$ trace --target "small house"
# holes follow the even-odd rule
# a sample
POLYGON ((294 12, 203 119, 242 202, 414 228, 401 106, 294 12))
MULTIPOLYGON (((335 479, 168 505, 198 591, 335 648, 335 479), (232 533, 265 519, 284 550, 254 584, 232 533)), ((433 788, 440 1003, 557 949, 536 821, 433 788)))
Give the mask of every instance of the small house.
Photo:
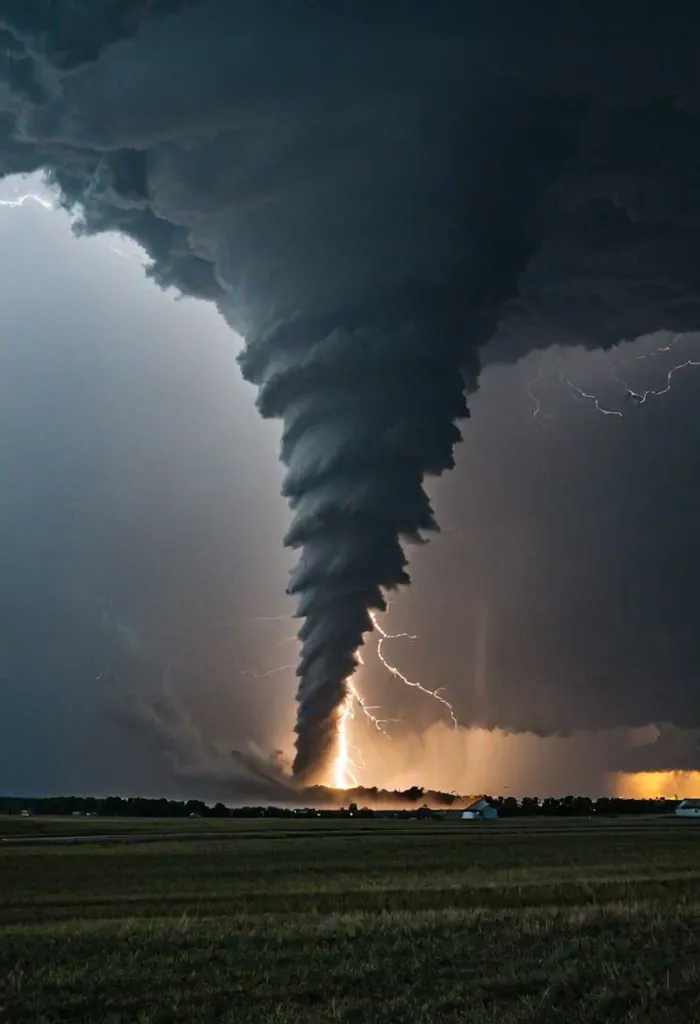
POLYGON ((684 799, 675 807, 675 814, 684 817, 700 817, 700 799, 684 799))
POLYGON ((481 798, 462 811, 462 820, 491 820, 498 818, 498 810, 488 802, 485 798, 481 798))

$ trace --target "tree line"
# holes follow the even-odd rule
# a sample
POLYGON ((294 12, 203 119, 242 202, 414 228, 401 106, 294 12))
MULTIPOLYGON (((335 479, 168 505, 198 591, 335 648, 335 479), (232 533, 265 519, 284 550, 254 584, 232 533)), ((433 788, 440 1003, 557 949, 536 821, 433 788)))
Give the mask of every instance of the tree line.
MULTIPOLYGON (((263 806, 230 807, 220 802, 210 805, 200 800, 175 800, 112 796, 105 798, 66 796, 26 799, 14 797, 0 797, 0 814, 65 815, 111 817, 176 818, 193 817, 214 818, 287 817, 309 816, 324 817, 350 816, 365 817, 386 816, 411 817, 428 808, 440 807, 433 794, 417 786, 405 792, 384 792, 372 801, 374 809, 357 797, 368 792, 356 790, 333 794, 327 792, 324 800, 307 807, 263 806), (343 808, 327 807, 330 795, 348 801, 343 808), (404 808, 400 810, 382 809, 382 804, 404 808)), ((670 813, 679 801, 661 798, 651 799, 627 799, 612 797, 591 798, 578 796, 552 797, 525 797, 520 800, 510 797, 485 797, 497 809, 500 817, 577 817, 631 814, 670 813)), ((442 802, 442 808, 461 809, 471 801, 449 794, 441 794, 452 799, 442 802)))

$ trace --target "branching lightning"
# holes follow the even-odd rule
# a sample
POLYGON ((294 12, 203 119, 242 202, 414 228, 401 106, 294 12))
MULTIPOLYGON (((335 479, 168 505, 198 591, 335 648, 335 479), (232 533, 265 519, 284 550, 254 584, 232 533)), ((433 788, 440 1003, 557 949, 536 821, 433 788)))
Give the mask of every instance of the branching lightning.
POLYGON ((606 416, 611 416, 622 417, 622 412, 612 409, 607 408, 600 403, 596 395, 591 393, 586 392, 576 385, 572 383, 570 379, 565 376, 563 371, 560 372, 560 380, 575 394, 581 398, 593 402, 597 411, 606 416))
MULTIPOLYGON (((400 721, 397 719, 386 719, 380 718, 373 713, 381 709, 380 705, 368 705, 365 699, 360 693, 354 683, 350 682, 348 684, 349 696, 358 706, 364 715, 376 730, 382 734, 387 740, 391 738, 385 726, 393 722, 400 721)), ((363 663, 361 657, 358 656, 361 666, 363 663)))
POLYGON ((348 691, 347 696, 341 707, 338 718, 337 737, 337 751, 333 766, 333 787, 337 789, 348 789, 359 785, 358 776, 354 773, 362 771, 365 766, 361 751, 357 746, 350 743, 348 732, 348 724, 355 719, 355 704, 359 707, 364 714, 386 738, 390 739, 389 735, 384 729, 381 721, 373 715, 355 686, 352 682, 348 681, 348 691), (352 760, 351 751, 358 760, 352 760))
MULTIPOLYGON (((650 351, 619 361, 614 365, 611 379, 622 387, 625 397, 633 402, 637 406, 644 405, 651 397, 658 397, 670 392, 672 387, 672 381, 675 374, 690 367, 700 367, 700 360, 690 358, 675 364, 667 371, 665 386, 658 388, 648 388, 642 391, 637 391, 626 382, 618 373, 620 367, 652 358, 662 356, 672 351, 678 342, 685 338, 684 334, 675 334, 670 340, 650 351)), ((584 391, 565 377, 562 370, 559 378, 577 395, 594 403, 596 410, 605 415, 623 417, 622 411, 608 408, 602 405, 596 395, 584 391)))
MULTIPOLYGON (((361 753, 358 748, 351 748, 348 733, 349 723, 355 719, 356 706, 373 726, 387 739, 392 739, 386 727, 395 719, 383 719, 374 714, 380 707, 368 705, 355 684, 349 679, 347 685, 348 693, 339 713, 337 728, 337 751, 332 770, 333 784, 335 789, 345 789, 358 785, 356 773, 362 769, 361 753), (351 758, 351 749, 356 749, 359 756, 359 764, 351 758)), ((383 645, 386 640, 399 639, 418 640, 417 635, 404 632, 389 634, 379 623, 376 615, 372 612, 371 617, 373 624, 379 635, 376 649, 376 653, 381 663, 391 674, 405 685, 418 690, 442 704, 449 713, 453 725, 456 729, 459 724, 453 707, 441 692, 441 688, 432 690, 417 681, 411 680, 386 658, 383 652, 383 645)), ((363 661, 358 651, 358 663, 363 666, 363 661)))
POLYGON ((629 387, 624 380, 616 377, 619 382, 625 389, 625 394, 637 404, 641 406, 651 397, 660 396, 667 393, 671 390, 672 380, 674 374, 688 367, 696 367, 700 366, 700 360, 689 359, 681 363, 674 365, 667 373, 666 384, 663 388, 657 389, 648 389, 640 393, 629 387))
POLYGON ((388 634, 379 623, 375 614, 371 612, 371 618, 374 626, 380 635, 376 650, 377 656, 386 669, 408 687, 415 688, 444 705, 448 711, 454 727, 458 728, 459 724, 452 705, 442 694, 442 687, 432 690, 426 687, 422 683, 408 679, 399 669, 385 658, 382 648, 386 640, 405 638, 412 640, 416 640, 418 636, 404 632, 395 634, 388 634))
MULTIPOLYGON (((665 385, 659 388, 649 388, 639 391, 629 385, 619 372, 622 367, 650 359, 662 357, 672 351, 678 343, 689 336, 677 333, 664 343, 649 351, 619 360, 613 366, 610 379, 622 388, 626 399, 638 406, 645 404, 650 398, 666 394, 671 390, 673 378, 679 372, 690 367, 700 367, 700 359, 689 358, 675 364, 667 371, 665 385)), ((592 403, 596 411, 605 416, 623 418, 623 411, 605 403, 594 392, 585 390, 574 382, 566 374, 564 368, 560 366, 558 372, 558 379, 576 398, 592 403)), ((545 357, 539 363, 537 374, 525 381, 525 390, 533 407, 532 416, 543 427, 543 420, 553 418, 551 414, 543 411, 542 401, 535 388, 543 379, 545 368, 545 357)))

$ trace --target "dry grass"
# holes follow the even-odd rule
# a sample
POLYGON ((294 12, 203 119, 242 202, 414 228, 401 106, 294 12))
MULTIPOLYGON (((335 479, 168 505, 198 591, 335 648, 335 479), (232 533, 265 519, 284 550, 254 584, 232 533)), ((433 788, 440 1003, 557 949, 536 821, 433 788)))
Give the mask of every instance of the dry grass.
POLYGON ((547 830, 466 826, 345 822, 339 827, 237 826, 228 839, 107 846, 0 848, 0 1021, 6 1024, 41 1022, 218 1022, 272 1024, 343 1022, 411 1024, 614 1021, 689 1022, 700 1020, 700 827, 670 827, 653 823, 637 828, 555 826, 547 830))

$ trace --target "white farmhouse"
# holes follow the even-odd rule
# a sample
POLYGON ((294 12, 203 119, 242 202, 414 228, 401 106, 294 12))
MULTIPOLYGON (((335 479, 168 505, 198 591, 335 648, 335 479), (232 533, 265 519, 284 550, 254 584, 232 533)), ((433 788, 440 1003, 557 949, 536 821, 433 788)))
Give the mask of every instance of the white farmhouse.
POLYGON ((462 820, 489 819, 496 819, 498 816, 498 810, 489 803, 486 799, 482 798, 473 803, 462 812, 462 820))
POLYGON ((684 817, 700 817, 700 799, 684 799, 675 807, 675 814, 684 817))

